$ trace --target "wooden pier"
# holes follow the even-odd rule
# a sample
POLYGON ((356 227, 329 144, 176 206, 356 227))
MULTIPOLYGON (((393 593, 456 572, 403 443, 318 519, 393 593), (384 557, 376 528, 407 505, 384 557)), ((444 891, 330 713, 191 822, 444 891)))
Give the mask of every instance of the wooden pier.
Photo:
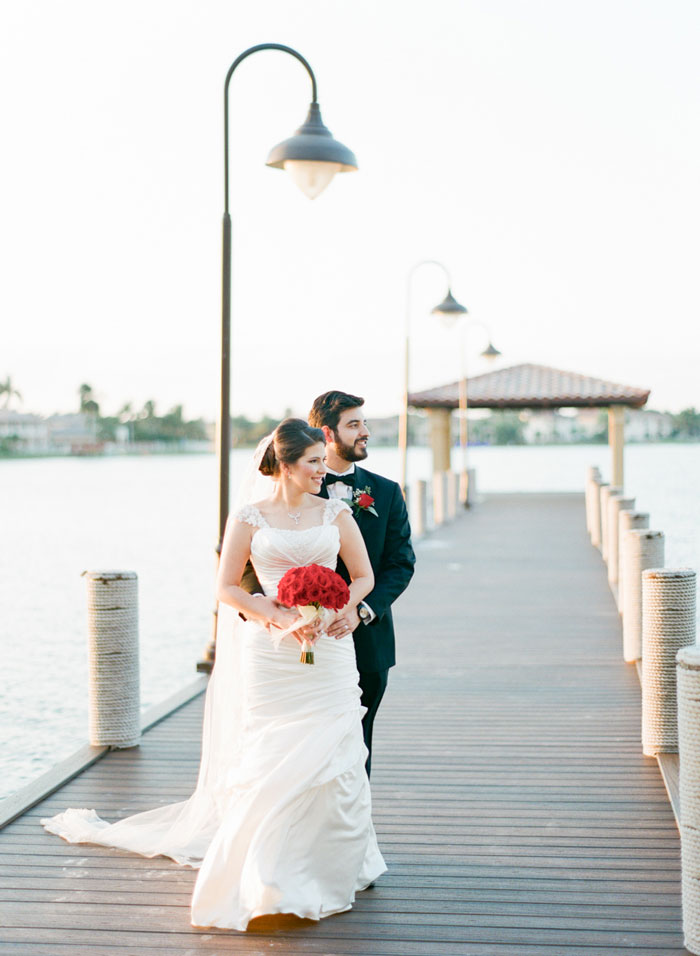
POLYGON ((418 543, 419 565, 414 583, 397 607, 399 656, 376 726, 372 781, 375 823, 390 870, 373 889, 359 895, 353 911, 316 923, 282 918, 257 920, 246 934, 191 928, 188 905, 195 873, 162 858, 146 860, 117 850, 69 845, 41 830, 38 819, 69 806, 94 807, 109 820, 189 795, 197 774, 202 696, 155 724, 137 750, 108 753, 0 833, 0 949, 9 956, 191 956, 202 953, 433 956, 682 956, 679 834, 656 761, 640 754, 640 690, 635 667, 622 662, 620 621, 600 557, 586 535, 582 495, 496 495, 418 543))

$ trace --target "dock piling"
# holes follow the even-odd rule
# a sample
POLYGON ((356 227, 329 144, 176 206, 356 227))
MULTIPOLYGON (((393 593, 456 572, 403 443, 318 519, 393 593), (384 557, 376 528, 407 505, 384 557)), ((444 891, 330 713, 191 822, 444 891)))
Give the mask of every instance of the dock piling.
POLYGON ((592 496, 592 520, 591 539, 594 546, 600 550, 602 549, 602 494, 604 489, 610 486, 605 482, 599 479, 594 479, 595 487, 592 496))
POLYGON ((591 490, 591 544, 600 551, 600 493, 602 488, 605 483, 601 478, 593 478, 593 486, 591 490))
POLYGON ((632 662, 642 657, 642 572, 649 568, 661 568, 664 564, 664 534, 660 531, 644 529, 627 530, 623 544, 625 550, 624 559, 623 651, 624 661, 632 662))
POLYGON ((457 514, 458 498, 459 487, 458 486, 458 474, 451 470, 446 473, 447 483, 446 491, 447 495, 447 516, 450 521, 455 519, 457 514))
POLYGON ((594 497, 598 492, 596 479, 600 480, 601 476, 598 466, 589 466, 587 470, 585 486, 585 500, 586 528, 589 534, 592 535, 594 508, 594 497))
POLYGON ((608 530, 608 506, 610 498, 614 495, 621 495, 623 491, 622 487, 605 484, 601 484, 600 497, 601 546, 601 552, 604 560, 607 564, 608 558, 608 541, 609 537, 608 530))
POLYGON ((650 517, 648 513, 621 509, 618 518, 618 568, 617 591, 617 603, 618 609, 622 615, 624 596, 624 561, 625 551, 623 544, 627 530, 635 529, 648 529, 650 524, 650 517))
POLYGON ((680 819, 683 933, 685 946, 692 954, 700 954, 700 752, 698 745, 700 738, 700 648, 695 645, 682 648, 677 654, 677 678, 678 714, 680 819))
POLYGON ((433 473, 433 522, 434 526, 438 527, 444 524, 447 520, 447 475, 445 471, 433 473))
POLYGON ((653 568, 642 572, 642 739, 643 753, 649 757, 661 753, 676 753, 678 748, 676 673, 676 656, 681 648, 695 643, 696 583, 696 571, 687 568, 675 569, 653 568))
POLYGON ((94 571, 83 573, 87 580, 89 680, 89 740, 92 745, 125 748, 136 746, 141 737, 138 632, 138 585, 136 572, 127 571, 94 571))
POLYGON ((613 589, 618 583, 619 567, 619 515, 621 511, 635 508, 635 498, 619 495, 610 495, 608 503, 608 518, 607 522, 608 532, 608 581, 613 589))

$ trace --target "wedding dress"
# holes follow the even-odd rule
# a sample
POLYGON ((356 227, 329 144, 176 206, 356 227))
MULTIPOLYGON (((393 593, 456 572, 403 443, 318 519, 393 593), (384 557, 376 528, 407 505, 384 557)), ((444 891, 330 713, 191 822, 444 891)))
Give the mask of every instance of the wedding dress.
MULTIPOLYGON (((315 646, 315 665, 300 664, 298 641, 290 634, 276 648, 267 629, 254 621, 242 622, 233 610, 221 604, 216 662, 206 695, 202 756, 197 789, 187 802, 154 809, 108 825, 92 810, 71 809, 41 823, 71 843, 93 843, 134 851, 145 856, 166 855, 181 863, 200 868, 192 896, 192 925, 244 930, 250 920, 262 914, 289 913, 315 920, 349 909, 356 895, 386 870, 372 823, 369 783, 364 766, 367 755, 361 728, 362 712, 353 641, 321 636, 315 646)), ((325 506, 322 524, 301 530, 272 528, 254 505, 247 505, 235 517, 254 526, 250 557, 266 595, 275 597, 280 579, 288 568, 315 563, 335 569, 341 539, 335 519, 348 505, 333 498, 325 506)))

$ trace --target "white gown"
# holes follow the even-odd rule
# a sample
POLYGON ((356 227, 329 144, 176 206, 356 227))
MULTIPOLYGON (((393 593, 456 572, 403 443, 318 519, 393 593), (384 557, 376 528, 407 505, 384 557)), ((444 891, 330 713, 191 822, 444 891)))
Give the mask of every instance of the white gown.
MULTIPOLYGON (((250 919, 263 914, 292 913, 304 918, 319 919, 351 908, 356 893, 386 871, 372 823, 369 782, 364 767, 367 753, 362 736, 360 694, 352 637, 337 640, 323 635, 315 646, 315 665, 300 664, 298 642, 290 634, 276 649, 267 630, 253 621, 242 623, 233 612, 220 619, 216 665, 207 691, 201 767, 196 791, 188 801, 148 811, 108 825, 91 810, 71 809, 41 823, 71 843, 93 843, 131 850, 146 856, 165 855, 187 865, 200 867, 193 894, 191 912, 193 925, 245 930, 250 919), (242 669, 231 684, 232 669, 242 669)), ((255 526, 250 553, 259 580, 267 596, 276 596, 279 581, 288 568, 315 563, 335 569, 339 548, 339 530, 334 520, 347 505, 333 498, 325 505, 323 524, 299 531, 271 528, 256 507, 248 504, 236 517, 255 526)))

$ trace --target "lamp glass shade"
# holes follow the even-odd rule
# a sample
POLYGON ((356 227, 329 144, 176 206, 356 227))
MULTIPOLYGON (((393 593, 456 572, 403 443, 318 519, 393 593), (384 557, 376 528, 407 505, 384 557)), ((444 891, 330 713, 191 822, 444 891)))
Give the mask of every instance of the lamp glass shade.
POLYGON ((495 348, 490 341, 488 346, 481 354, 481 356, 488 359, 492 361, 503 354, 499 350, 495 348))
POLYGON ((341 167, 339 163, 324 162, 309 160, 295 160, 291 159, 284 162, 284 169, 288 172, 295 183, 308 198, 315 199, 329 184, 341 167))
POLYGON ((452 312, 444 312, 433 310, 433 314, 438 316, 443 326, 448 329, 453 328, 456 324, 459 318, 459 314, 452 312))

